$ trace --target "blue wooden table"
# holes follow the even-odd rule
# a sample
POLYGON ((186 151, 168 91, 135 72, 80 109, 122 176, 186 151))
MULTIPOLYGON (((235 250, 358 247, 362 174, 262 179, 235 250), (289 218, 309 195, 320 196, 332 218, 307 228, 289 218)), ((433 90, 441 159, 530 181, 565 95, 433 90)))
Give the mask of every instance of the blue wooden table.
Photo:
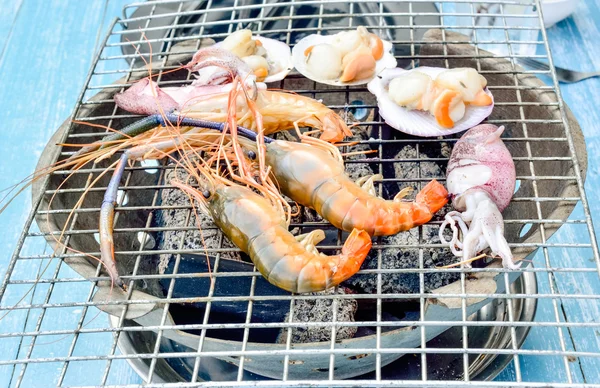
MULTIPOLYGON (((2 124, 0 131, 0 154, 3 158, 0 167, 0 188, 8 187, 31 173, 43 148, 52 134, 71 113, 90 67, 93 56, 112 19, 119 15, 126 0, 97 0, 93 1, 67 0, 50 2, 43 0, 0 0, 0 116, 2 124)), ((585 71, 600 70, 600 3, 596 0, 581 1, 574 15, 548 30, 549 41, 556 65, 585 71)), ((561 86, 564 99, 573 111, 585 134, 589 157, 589 163, 586 187, 592 215, 599 214, 600 210, 600 128, 600 79, 596 78, 576 84, 561 86)), ((0 217, 0 275, 3 276, 30 208, 30 192, 19 197, 0 217)), ((563 360, 559 357, 529 357, 520 365, 524 381, 565 381, 563 360)), ((556 285, 560 293, 600 293, 600 282, 597 276, 578 276, 567 274, 557 279, 556 285)), ((581 331, 570 329, 566 339, 569 348, 581 351, 598 351, 600 347, 600 332, 581 331)), ((574 382, 600 383, 600 363, 597 358, 581 360, 570 367, 574 382)), ((556 328, 535 328, 530 334, 525 344, 527 349, 558 349, 556 328)), ((561 320, 587 321, 600 319, 600 305, 582 307, 574 303, 561 305, 561 320)), ((121 361, 113 364, 109 382, 114 384, 135 383, 141 381, 125 362, 121 361)), ((545 321, 555 321, 551 304, 540 301, 537 319, 545 321)), ((570 267, 595 266, 589 256, 575 257, 562 257, 570 262, 570 267)), ((54 372, 40 368, 39 379, 27 386, 53 386, 44 376, 54 376, 54 372)), ((558 232, 556 238, 563 242, 576 241, 577 228, 558 232)), ((514 368, 511 364, 497 379, 509 381, 514 379, 514 368)), ((18 331, 23 329, 17 326, 12 327, 9 315, 2 324, 9 330, 18 331)), ((88 345, 92 348, 106 346, 100 335, 98 341, 88 345)), ((100 372, 81 369, 82 379, 100 372)), ((573 217, 582 219, 583 210, 579 204, 573 217)), ((540 276, 540 289, 548 288, 548 281, 540 276)), ((0 374, 0 386, 5 386, 9 380, 0 374)))

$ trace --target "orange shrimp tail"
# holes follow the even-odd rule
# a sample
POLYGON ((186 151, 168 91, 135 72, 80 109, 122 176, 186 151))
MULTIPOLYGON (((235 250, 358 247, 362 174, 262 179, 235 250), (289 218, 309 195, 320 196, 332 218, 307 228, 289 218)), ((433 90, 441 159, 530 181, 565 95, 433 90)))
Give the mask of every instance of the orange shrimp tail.
POLYGON ((354 275, 360 268, 372 246, 371 238, 367 232, 363 230, 359 230, 354 228, 345 242, 340 256, 344 263, 338 268, 329 285, 329 287, 335 286, 354 275))
POLYGON ((417 194, 416 198, 416 202, 427 207, 432 214, 436 213, 439 210, 448 202, 448 193, 445 187, 436 180, 432 180, 417 194))

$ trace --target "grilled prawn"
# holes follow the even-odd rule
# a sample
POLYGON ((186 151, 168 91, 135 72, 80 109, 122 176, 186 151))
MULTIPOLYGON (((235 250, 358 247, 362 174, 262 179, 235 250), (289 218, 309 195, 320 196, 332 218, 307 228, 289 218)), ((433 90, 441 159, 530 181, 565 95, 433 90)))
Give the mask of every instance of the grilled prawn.
POLYGON ((220 183, 213 184, 212 189, 206 189, 201 192, 178 182, 172 183, 191 195, 201 203, 201 209, 208 214, 231 241, 243 251, 248 254, 258 270, 269 282, 287 291, 300 293, 321 291, 339 284, 353 275, 359 270, 371 247, 371 239, 365 231, 353 230, 347 238, 340 255, 328 256, 318 252, 315 245, 325 238, 323 230, 316 230, 304 235, 295 237, 289 232, 285 219, 273 204, 264 197, 243 186, 230 186, 220 183))
MULTIPOLYGON (((199 191, 182 182, 171 182, 201 202, 200 209, 210 216, 231 241, 248 254, 258 269, 269 282, 283 289, 293 292, 316 292, 337 285, 357 272, 372 246, 368 233, 354 229, 343 246, 341 254, 334 256, 321 255, 314 246, 324 238, 324 231, 318 230, 303 236, 294 237, 288 230, 289 211, 284 210, 287 204, 281 197, 270 178, 260 166, 265 164, 257 160, 259 178, 255 179, 245 174, 249 161, 236 154, 233 135, 221 133, 228 126, 224 123, 210 122, 187 118, 183 119, 173 115, 147 117, 144 131, 127 140, 121 146, 130 145, 119 159, 102 203, 100 219, 100 234, 101 258, 116 286, 125 287, 115 265, 113 235, 113 219, 119 181, 129 160, 164 157, 178 152, 182 160, 177 164, 198 182, 209 182, 199 191), (175 122, 188 130, 171 134, 176 128, 167 128, 175 122), (197 156, 202 154, 200 161, 195 164, 188 160, 187 154, 197 156), (159 132, 148 130, 162 121, 163 126, 159 132), (230 177, 225 178, 218 166, 230 177), (261 193, 257 194, 245 185, 261 193)), ((240 126, 236 131, 245 138, 238 139, 247 149, 250 144, 260 144, 260 138, 253 132, 240 126)), ((264 159, 264 153, 257 151, 253 158, 264 159)), ((106 155, 112 154, 114 149, 105 149, 106 155)))
POLYGON ((143 78, 123 93, 115 95, 115 102, 119 107, 132 113, 148 115, 173 112, 179 116, 221 122, 227 121, 234 112, 238 124, 257 131, 256 112, 249 108, 248 99, 246 94, 250 94, 255 103, 255 107, 263 118, 264 133, 269 134, 279 131, 305 126, 314 128, 322 131, 321 139, 330 142, 338 142, 352 134, 343 119, 325 105, 311 98, 281 91, 266 90, 266 84, 250 82, 255 79, 248 65, 232 54, 221 49, 209 47, 198 51, 189 66, 196 71, 206 67, 217 66, 225 70, 213 74, 212 79, 187 86, 159 88, 155 82, 143 78), (246 93, 237 93, 236 110, 230 113, 232 88, 244 88, 247 83, 251 83, 253 90, 246 93), (243 81, 238 84, 237 79, 243 81))
POLYGON ((302 136, 304 143, 281 141, 272 141, 266 145, 266 162, 279 186, 281 192, 300 204, 314 209, 324 218, 338 228, 348 231, 355 229, 365 230, 368 234, 377 236, 394 234, 428 222, 437 211, 447 203, 448 194, 444 186, 434 180, 430 182, 418 193, 414 202, 406 202, 401 199, 410 192, 410 188, 400 191, 393 200, 385 200, 376 196, 374 185, 374 181, 381 179, 381 174, 362 178, 355 183, 345 174, 341 155, 336 147, 319 140, 302 136))

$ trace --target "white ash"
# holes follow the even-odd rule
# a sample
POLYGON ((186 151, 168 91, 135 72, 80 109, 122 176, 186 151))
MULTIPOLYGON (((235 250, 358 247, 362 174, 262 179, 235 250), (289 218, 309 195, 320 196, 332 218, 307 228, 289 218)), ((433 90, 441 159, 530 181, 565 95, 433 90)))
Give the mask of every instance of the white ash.
MULTIPOLYGON (((333 322, 333 298, 329 299, 299 299, 294 301, 293 310, 292 322, 300 326, 292 328, 291 343, 299 343, 322 342, 331 340, 331 327, 314 327, 301 326, 301 322, 333 322)), ((355 322, 354 318, 358 305, 355 299, 338 298, 337 303, 336 322, 355 322)), ((336 341, 354 337, 358 327, 341 326, 336 328, 336 341)), ((350 293, 349 290, 339 286, 338 289, 330 289, 322 292, 303 294, 304 295, 342 295, 350 293)), ((278 337, 276 342, 284 345, 287 341, 288 329, 282 329, 278 337)), ((285 317, 285 322, 289 322, 289 313, 285 317)))

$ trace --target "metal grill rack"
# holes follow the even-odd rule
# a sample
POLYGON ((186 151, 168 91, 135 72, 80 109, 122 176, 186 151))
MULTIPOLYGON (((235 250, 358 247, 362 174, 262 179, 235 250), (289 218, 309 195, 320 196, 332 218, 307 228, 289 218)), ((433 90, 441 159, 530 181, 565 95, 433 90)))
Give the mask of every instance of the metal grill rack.
MULTIPOLYGON (((196 228, 193 224, 173 227, 157 225, 157 214, 178 209, 191 217, 192 206, 169 206, 161 202, 162 191, 171 187, 164 177, 172 167, 165 164, 137 164, 128 169, 122 184, 116 223, 117 258, 129 264, 125 278, 132 286, 127 294, 101 299, 108 279, 98 264, 80 259, 81 255, 50 242, 61 234, 53 226, 68 225, 62 239, 66 246, 99 256, 96 240, 99 205, 108 180, 101 178, 69 219, 69 206, 106 169, 103 163, 80 170, 61 187, 68 171, 58 171, 35 185, 33 208, 0 290, 0 349, 0 380, 12 387, 35 386, 42 374, 50 386, 102 386, 125 383, 119 373, 127 360, 149 386, 292 386, 395 385, 427 387, 442 386, 590 386, 600 383, 600 376, 581 377, 581 363, 598 363, 599 349, 574 347, 573 336, 600 331, 599 322, 563 320, 565 306, 577 304, 581 310, 597 308, 600 293, 558 290, 555 279, 567 275, 596 278, 600 275, 600 258, 583 185, 587 161, 580 131, 562 101, 554 72, 528 71, 518 66, 518 57, 531 56, 553 64, 537 1, 438 1, 435 6, 424 2, 370 1, 205 1, 163 0, 131 4, 115 22, 98 53, 72 118, 117 129, 139 118, 116 109, 111 96, 147 74, 142 58, 151 63, 160 85, 177 85, 191 81, 187 72, 172 72, 201 45, 201 38, 222 39, 237 28, 251 28, 258 34, 279 38, 292 45, 306 33, 332 33, 364 23, 394 43, 399 64, 409 67, 431 63, 450 67, 468 61, 490 79, 490 90, 501 98, 489 122, 509 127, 504 139, 515 157, 520 188, 505 218, 512 248, 531 264, 514 273, 484 263, 472 269, 427 267, 425 256, 443 249, 440 243, 424 239, 428 229, 440 227, 439 217, 414 232, 417 239, 393 245, 380 238, 374 242, 375 265, 360 272, 375 278, 375 292, 339 293, 316 295, 258 294, 261 277, 255 270, 228 271, 221 256, 236 250, 227 247, 221 235, 218 246, 206 250, 212 255, 213 274, 201 270, 183 271, 187 254, 204 252, 184 246, 185 236, 196 228), (328 321, 294 321, 294 311, 302 302, 323 303, 330 312, 328 321), (554 363, 557 372, 550 382, 530 379, 522 373, 522 364, 534 362, 554 363), (382 254, 389 249, 416 252, 414 268, 388 268, 382 254), (341 321, 339 307, 350 299, 370 306, 373 317, 341 321), (417 289, 407 293, 385 292, 383 282, 388 275, 414 276, 417 289), (284 304, 289 314, 279 322, 256 322, 255 315, 265 303, 284 304), (297 344, 292 341, 293 329, 324 328, 329 338, 321 343, 297 344), (371 331, 359 338, 372 338, 361 346, 347 347, 335 336, 345 328, 371 331), (254 346, 256 334, 265 329, 285 330, 282 344, 254 346), (244 305, 241 319, 226 322, 213 319, 219 305, 244 305), (453 290, 426 289, 430 274, 454 275, 453 290), (158 235, 170 231, 182 232, 177 249, 154 247, 158 235), (158 254, 174 255, 168 270, 161 273, 147 270, 158 254), (232 283, 249 284, 246 296, 218 294, 219 287, 232 283), (340 377, 355 360, 373 371, 343 381, 340 377), (417 341, 411 346, 389 340, 391 332, 413 332, 417 341), (426 315, 429 308, 453 304, 456 319, 446 319, 446 315, 426 315), (473 277, 496 277, 492 288, 472 288, 473 277), (404 318, 390 318, 386 306, 408 305, 404 318), (195 294, 181 295, 178 285, 197 279, 195 294), (172 339, 182 331, 193 334, 193 346, 172 339), (317 357, 322 367, 303 370, 304 358, 317 357), (171 321, 177 310, 197 304, 202 308, 184 310, 187 316, 171 321), (237 339, 228 347, 213 339, 235 334, 237 339), (265 363, 279 378, 267 378, 258 373, 265 363), (152 284, 162 284, 163 296, 150 298, 152 284), (521 347, 528 330, 531 337, 547 338, 521 347), (487 50, 495 51, 504 65, 490 69, 495 60, 487 50), (533 80, 537 75, 550 77, 550 87, 533 80), (507 363, 512 372, 490 381, 507 363), (155 321, 142 319, 152 305, 155 321), (11 331, 2 327, 6 321, 23 330, 11 331), (536 304, 544 313, 532 321, 536 304), (74 370, 87 370, 84 381, 74 370), (464 41, 452 31, 465 33, 464 41), (48 200, 54 196, 53 206, 48 210, 48 200), (102 311, 111 311, 110 321, 102 311)), ((360 118, 369 135, 360 142, 379 152, 368 160, 347 160, 347 164, 367 163, 374 172, 386 172, 393 163, 401 168, 416 167, 416 177, 388 176, 377 188, 386 197, 405 184, 422 185, 432 177, 422 175, 424 163, 446 165, 448 154, 439 150, 453 146, 458 136, 441 139, 410 138, 391 132, 378 115, 376 106, 363 87, 333 88, 309 82, 294 73, 276 86, 321 100, 340 113, 360 118), (401 158, 389 153, 408 145, 414 150, 401 158)), ((75 148, 53 146, 54 142, 87 143, 103 137, 103 129, 67 122, 50 143, 41 164, 69 156, 75 148)), ((333 233, 333 239, 321 248, 328 253, 340 247, 343 236, 322 222, 300 219, 291 226, 300 232, 319 225, 333 233)))

